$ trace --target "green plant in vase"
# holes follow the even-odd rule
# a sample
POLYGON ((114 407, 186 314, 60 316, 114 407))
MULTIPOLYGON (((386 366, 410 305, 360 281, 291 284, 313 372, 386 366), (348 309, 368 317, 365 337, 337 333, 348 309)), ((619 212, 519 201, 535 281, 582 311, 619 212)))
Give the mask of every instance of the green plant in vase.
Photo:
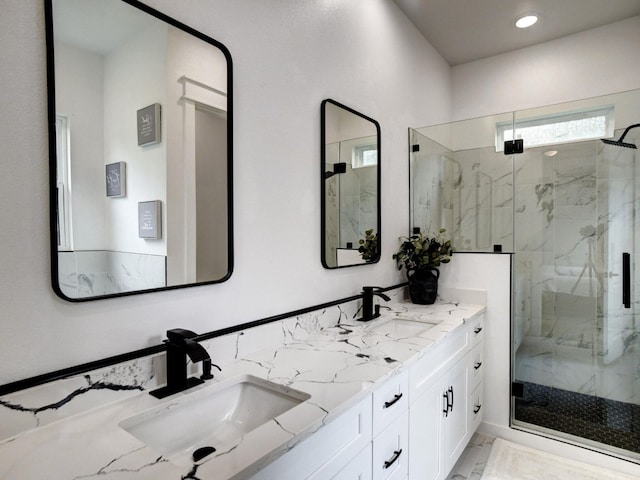
POLYGON ((451 240, 445 237, 446 229, 442 228, 434 235, 422 232, 408 237, 401 237, 400 249, 393 256, 399 269, 406 268, 411 302, 418 304, 432 304, 436 301, 438 279, 440 273, 438 269, 442 264, 449 263, 454 250, 451 240))

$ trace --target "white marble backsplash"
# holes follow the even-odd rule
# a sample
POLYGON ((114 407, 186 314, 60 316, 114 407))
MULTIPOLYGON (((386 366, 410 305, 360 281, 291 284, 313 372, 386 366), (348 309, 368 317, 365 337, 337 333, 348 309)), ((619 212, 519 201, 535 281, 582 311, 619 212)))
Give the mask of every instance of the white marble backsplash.
MULTIPOLYGON (((0 440, 8 438, 30 429, 44 425, 93 408, 130 397, 141 391, 154 389, 166 382, 165 375, 164 353, 150 357, 144 357, 17 392, 0 397, 0 440)), ((352 321, 359 316, 361 304, 360 300, 349 302, 248 329, 202 342, 210 355, 213 363, 223 366, 260 350, 274 346, 303 341, 322 330, 352 321)), ((386 293, 394 300, 404 299, 404 289, 400 288, 386 293)), ((482 303, 483 291, 469 297, 476 303, 482 303)), ((444 293, 454 299, 460 295, 445 289, 444 293)), ((196 373, 200 366, 194 365, 191 373, 196 373)))

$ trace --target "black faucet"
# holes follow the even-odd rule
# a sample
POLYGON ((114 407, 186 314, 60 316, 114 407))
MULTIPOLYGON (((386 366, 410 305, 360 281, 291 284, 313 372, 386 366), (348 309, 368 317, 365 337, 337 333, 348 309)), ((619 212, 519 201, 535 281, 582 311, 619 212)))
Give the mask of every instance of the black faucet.
POLYGON ((193 339, 199 336, 194 332, 184 329, 173 329, 167 331, 166 352, 167 385, 163 387, 150 392, 150 394, 157 398, 162 398, 185 390, 197 385, 204 383, 205 380, 212 379, 211 369, 212 365, 221 370, 219 366, 212 364, 210 357, 206 349, 193 339), (193 363, 202 362, 202 374, 200 378, 192 377, 188 377, 187 370, 187 355, 193 363))
POLYGON ((375 305, 375 309, 374 311, 373 298, 375 294, 380 297, 386 301, 390 301, 390 297, 382 293, 380 287, 368 286, 364 286, 362 294, 363 298, 362 311, 362 318, 359 319, 359 321, 369 321, 374 319, 380 316, 380 305, 375 305))

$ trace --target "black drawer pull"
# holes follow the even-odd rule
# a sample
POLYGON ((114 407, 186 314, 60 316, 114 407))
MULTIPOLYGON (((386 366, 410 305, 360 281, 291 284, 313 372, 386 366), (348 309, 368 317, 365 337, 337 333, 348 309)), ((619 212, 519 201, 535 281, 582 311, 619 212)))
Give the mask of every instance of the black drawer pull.
POLYGON ((474 330, 474 334, 478 334, 484 329, 481 327, 476 327, 474 330))
POLYGON ((402 449, 398 449, 400 450, 394 451, 394 456, 393 454, 392 458, 387 461, 384 462, 384 468, 387 469, 397 461, 400 456, 402 452, 402 449))
POLYGON ((481 367, 482 363, 483 362, 478 362, 474 364, 474 369, 477 370, 481 367))
POLYGON ((474 414, 477 414, 481 409, 481 405, 476 405, 473 411, 474 414))
POLYGON ((393 400, 385 402, 384 404, 384 408, 388 408, 392 406, 400 400, 403 396, 403 394, 401 393, 395 395, 393 400))

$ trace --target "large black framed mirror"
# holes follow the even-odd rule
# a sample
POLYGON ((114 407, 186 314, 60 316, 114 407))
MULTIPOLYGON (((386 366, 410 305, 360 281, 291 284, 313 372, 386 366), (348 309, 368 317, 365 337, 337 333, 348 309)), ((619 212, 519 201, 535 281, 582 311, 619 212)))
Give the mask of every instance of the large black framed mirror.
POLYGON ((233 269, 233 107, 231 54, 223 44, 135 0, 45 0, 50 156, 50 213, 52 284, 57 296, 70 301, 82 301, 221 282, 229 278, 233 269))
POLYGON ((377 121, 349 107, 331 99, 325 99, 321 105, 321 260, 324 267, 330 269, 357 266, 378 262, 380 257, 381 205, 381 153, 380 126, 377 121))

